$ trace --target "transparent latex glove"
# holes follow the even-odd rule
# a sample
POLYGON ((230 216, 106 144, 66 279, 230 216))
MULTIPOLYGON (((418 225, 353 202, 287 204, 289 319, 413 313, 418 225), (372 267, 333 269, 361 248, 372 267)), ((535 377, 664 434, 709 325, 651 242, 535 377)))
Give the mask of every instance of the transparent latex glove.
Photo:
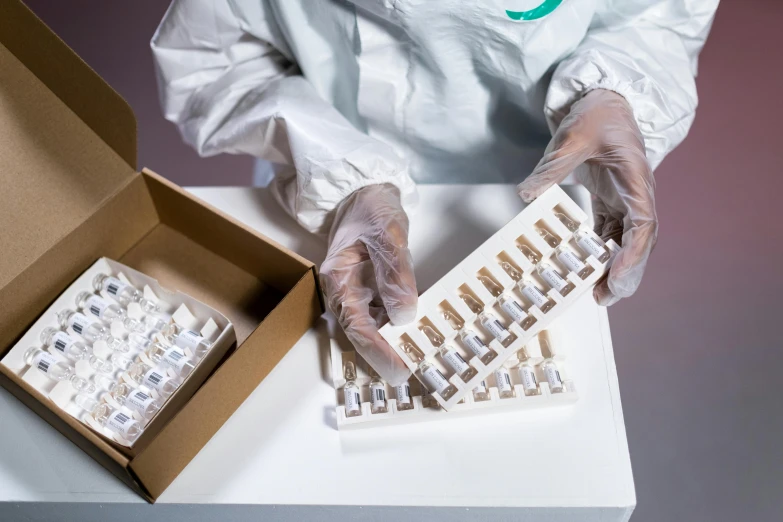
POLYGON ((577 170, 577 178, 592 194, 596 233, 604 239, 613 239, 622 247, 614 261, 608 276, 594 288, 594 297, 599 304, 609 306, 622 298, 631 296, 639 286, 649 257, 657 239, 658 225, 654 201, 655 181, 645 153, 644 140, 633 116, 632 109, 623 97, 611 91, 600 89, 590 92, 573 105, 555 133, 544 156, 530 176, 516 188, 522 200, 530 202, 552 185, 560 182, 584 162, 590 168, 577 170))
POLYGON ((395 324, 406 324, 415 318, 418 297, 411 256, 408 247, 408 218, 401 205, 398 189, 390 184, 368 186, 354 192, 339 204, 330 233, 328 253, 321 267, 320 276, 329 306, 358 352, 391 385, 400 385, 410 377, 409 370, 379 333, 378 328, 384 323, 387 316, 395 324))

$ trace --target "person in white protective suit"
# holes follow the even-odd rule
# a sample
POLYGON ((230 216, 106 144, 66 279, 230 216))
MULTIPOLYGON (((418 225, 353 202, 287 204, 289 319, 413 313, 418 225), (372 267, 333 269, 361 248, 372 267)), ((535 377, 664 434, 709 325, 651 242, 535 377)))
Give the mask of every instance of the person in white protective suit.
POLYGON ((165 115, 201 155, 250 154, 274 164, 273 192, 285 209, 307 230, 329 235, 328 253, 320 271, 328 303, 359 353, 392 385, 408 379, 408 369, 377 332, 386 315, 396 324, 414 319, 418 297, 408 245, 408 221, 405 210, 416 201, 415 182, 520 182, 517 193, 528 202, 576 169, 576 177, 592 193, 596 232, 623 245, 607 278, 593 291, 598 304, 609 305, 636 291, 657 236, 653 170, 687 135, 698 102, 694 81, 698 56, 709 30, 719 0, 174 0, 152 41, 165 115))

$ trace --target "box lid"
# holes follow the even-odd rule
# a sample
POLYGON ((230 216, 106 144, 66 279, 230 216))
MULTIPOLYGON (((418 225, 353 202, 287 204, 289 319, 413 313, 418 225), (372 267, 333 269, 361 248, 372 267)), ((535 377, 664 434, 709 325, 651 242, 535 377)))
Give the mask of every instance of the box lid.
POLYGON ((3 0, 0 4, 0 124, 0 241, 4 252, 0 259, 0 288, 5 287, 34 261, 85 220, 107 199, 136 175, 136 121, 129 105, 53 33, 20 0, 3 0))

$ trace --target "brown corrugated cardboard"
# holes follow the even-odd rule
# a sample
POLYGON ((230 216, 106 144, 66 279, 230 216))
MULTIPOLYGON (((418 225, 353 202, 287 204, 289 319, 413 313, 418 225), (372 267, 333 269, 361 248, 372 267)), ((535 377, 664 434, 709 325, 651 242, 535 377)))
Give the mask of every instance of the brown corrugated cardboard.
POLYGON ((72 441, 150 501, 155 500, 324 310, 313 264, 203 203, 151 171, 135 172, 135 121, 126 103, 18 1, 8 0, 0 3, 0 176, 4 189, 0 194, 0 243, 5 247, 0 262, 0 358, 65 288, 100 256, 116 259, 219 310, 233 323, 237 340, 211 352, 130 449, 116 445, 64 413, 0 364, 0 383, 72 441))

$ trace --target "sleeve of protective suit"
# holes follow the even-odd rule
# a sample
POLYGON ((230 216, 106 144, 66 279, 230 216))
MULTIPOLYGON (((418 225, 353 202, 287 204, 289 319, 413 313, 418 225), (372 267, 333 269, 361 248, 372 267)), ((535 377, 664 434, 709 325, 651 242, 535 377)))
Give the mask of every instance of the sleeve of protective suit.
POLYGON ((653 169, 684 139, 693 121, 698 99, 694 80, 697 70, 697 57, 708 35, 719 0, 602 0, 585 38, 574 52, 560 63, 554 73, 547 95, 545 111, 552 133, 558 127, 573 103, 588 92, 600 88, 616 92, 627 99, 644 138, 647 157, 653 169))
POLYGON ((388 183, 398 187, 404 206, 415 200, 415 188, 404 161, 387 145, 358 130, 331 105, 324 100, 301 74, 280 30, 268 14, 271 8, 262 0, 174 0, 152 40, 151 45, 156 63, 160 94, 166 118, 177 125, 185 141, 205 157, 221 153, 250 154, 287 167, 278 170, 273 189, 278 200, 299 223, 312 232, 327 233, 337 205, 354 191, 365 186, 388 183))

